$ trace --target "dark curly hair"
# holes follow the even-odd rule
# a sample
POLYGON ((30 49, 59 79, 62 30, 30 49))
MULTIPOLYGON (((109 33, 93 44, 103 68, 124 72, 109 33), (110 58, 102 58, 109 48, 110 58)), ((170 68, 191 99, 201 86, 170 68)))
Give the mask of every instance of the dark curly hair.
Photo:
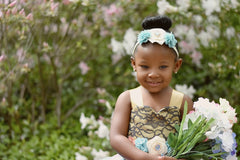
POLYGON ((144 30, 149 29, 157 28, 161 28, 168 32, 172 25, 172 22, 170 18, 166 16, 154 16, 152 17, 146 17, 142 22, 142 27, 144 30))

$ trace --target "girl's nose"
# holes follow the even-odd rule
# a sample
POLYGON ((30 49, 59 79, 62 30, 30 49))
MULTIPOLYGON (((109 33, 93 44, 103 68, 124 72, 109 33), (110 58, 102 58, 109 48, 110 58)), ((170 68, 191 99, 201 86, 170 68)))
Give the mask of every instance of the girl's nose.
POLYGON ((158 78, 160 76, 158 72, 154 71, 151 71, 148 75, 149 78, 158 78))

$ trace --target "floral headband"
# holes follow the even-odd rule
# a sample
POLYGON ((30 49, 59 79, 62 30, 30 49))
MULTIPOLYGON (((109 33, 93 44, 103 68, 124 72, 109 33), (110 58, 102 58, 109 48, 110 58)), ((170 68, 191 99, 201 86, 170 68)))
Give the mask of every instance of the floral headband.
POLYGON ((136 47, 140 44, 146 43, 146 42, 150 41, 151 43, 155 43, 155 42, 161 45, 165 44, 164 43, 170 48, 174 49, 174 50, 176 53, 178 59, 179 55, 179 54, 176 48, 176 45, 177 41, 172 33, 167 32, 164 30, 159 28, 155 28, 153 29, 145 30, 141 31, 139 35, 138 36, 136 45, 134 46, 133 53, 134 54, 136 47))

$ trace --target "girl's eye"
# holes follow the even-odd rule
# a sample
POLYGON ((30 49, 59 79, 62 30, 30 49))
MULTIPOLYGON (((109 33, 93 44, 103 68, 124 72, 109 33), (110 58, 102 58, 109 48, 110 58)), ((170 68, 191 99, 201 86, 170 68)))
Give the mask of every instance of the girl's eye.
POLYGON ((164 65, 159 67, 161 68, 159 69, 164 69, 168 67, 169 66, 164 65))
POLYGON ((140 65, 141 68, 147 69, 149 67, 145 65, 140 65))

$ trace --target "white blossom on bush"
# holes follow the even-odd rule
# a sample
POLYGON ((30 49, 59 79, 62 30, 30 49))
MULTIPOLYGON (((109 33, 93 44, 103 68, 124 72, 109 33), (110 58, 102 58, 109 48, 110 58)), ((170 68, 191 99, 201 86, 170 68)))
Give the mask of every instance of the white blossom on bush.
POLYGON ((202 58, 203 57, 201 53, 196 51, 193 51, 192 56, 191 54, 192 60, 192 62, 198 66, 201 66, 201 62, 200 61, 202 58))
POLYGON ((85 117, 84 113, 81 113, 80 120, 81 125, 81 129, 83 129, 87 127, 87 125, 89 129, 91 129, 96 128, 96 127, 98 124, 94 116, 95 115, 91 115, 91 117, 90 118, 86 117, 85 117))
POLYGON ((136 30, 135 32, 132 28, 129 28, 126 32, 124 36, 124 39, 122 43, 124 50, 125 48, 126 54, 131 55, 133 50, 133 48, 136 42, 137 36, 136 30))
POLYGON ((108 151, 104 151, 100 149, 98 152, 95 148, 94 148, 91 153, 91 154, 94 158, 94 160, 100 160, 104 158, 109 156, 109 152, 108 151))
POLYGON ((200 25, 201 24, 203 20, 202 16, 198 15, 194 15, 193 18, 193 20, 197 23, 195 24, 200 25))
POLYGON ((212 38, 212 36, 207 32, 202 30, 199 34, 198 37, 200 41, 203 46, 208 47, 209 45, 209 43, 212 38))
POLYGON ((100 120, 98 122, 99 126, 98 130, 95 132, 98 136, 100 138, 105 138, 109 140, 109 130, 107 126, 100 120))
POLYGON ((195 52, 195 46, 185 41, 181 41, 179 42, 179 46, 181 49, 181 53, 184 54, 189 54, 193 52, 194 50, 195 52))
POLYGON ((232 27, 228 27, 226 30, 225 34, 228 39, 230 39, 235 36, 235 29, 232 27))
POLYGON ((119 61, 122 57, 122 56, 127 54, 130 55, 132 54, 132 51, 136 41, 137 35, 136 31, 135 31, 131 28, 129 28, 125 33, 124 38, 122 42, 118 41, 114 38, 111 39, 111 43, 112 51, 115 53, 112 55, 112 59, 113 63, 114 64, 119 61))
POLYGON ((207 33, 209 33, 212 37, 211 38, 212 40, 215 39, 219 38, 220 34, 219 28, 215 25, 209 25, 206 27, 207 33))
POLYGON ((176 90, 180 91, 181 92, 182 92, 187 95, 191 98, 193 98, 194 94, 196 91, 192 85, 189 87, 185 84, 183 85, 177 85, 175 86, 176 90))
POLYGON ((123 54, 124 50, 124 49, 121 42, 116 40, 115 38, 111 38, 111 43, 112 51, 116 54, 123 54))
POLYGON ((221 11, 220 0, 202 0, 202 6, 205 10, 205 14, 208 16, 212 14, 214 11, 219 12, 221 11))
POLYGON ((238 7, 240 4, 238 0, 223 0, 223 2, 227 3, 225 4, 230 6, 228 7, 234 8, 234 9, 238 7))
POLYGON ((88 160, 88 158, 84 156, 77 152, 75 154, 75 160, 88 160))
POLYGON ((163 15, 166 13, 170 13, 177 12, 177 7, 173 6, 170 4, 165 0, 160 0, 157 2, 158 10, 158 14, 163 15))
POLYGON ((189 9, 190 4, 190 0, 176 0, 176 2, 179 6, 177 7, 179 7, 179 11, 187 11, 188 7, 189 9))

